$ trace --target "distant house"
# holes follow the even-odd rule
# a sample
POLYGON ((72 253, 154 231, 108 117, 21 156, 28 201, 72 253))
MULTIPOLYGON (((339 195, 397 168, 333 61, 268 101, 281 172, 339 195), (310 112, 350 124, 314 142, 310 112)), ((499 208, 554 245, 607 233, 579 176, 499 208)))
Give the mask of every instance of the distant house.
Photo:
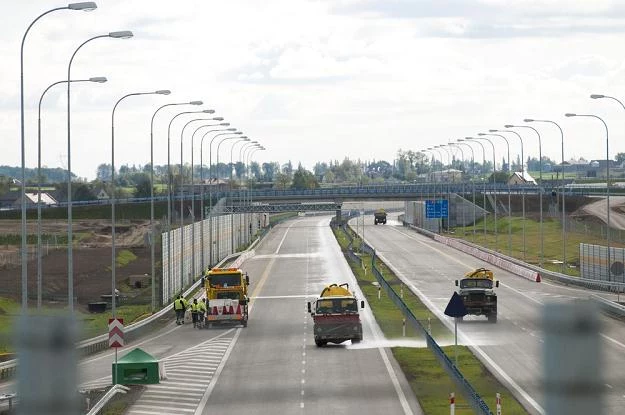
POLYGON ((509 177, 507 185, 536 185, 537 183, 536 182, 528 172, 515 172, 509 177))
MULTIPOLYGON (((26 207, 29 208, 36 207, 39 202, 39 193, 25 193, 26 201, 26 207)), ((43 192, 41 194, 41 206, 47 206, 54 205, 58 204, 58 201, 52 197, 49 193, 43 192)), ((17 196, 12 205, 12 207, 17 208, 21 207, 21 202, 20 192, 16 192, 17 196)))
POLYGON ((102 188, 96 194, 96 199, 100 200, 109 199, 111 199, 110 198, 107 192, 102 188))

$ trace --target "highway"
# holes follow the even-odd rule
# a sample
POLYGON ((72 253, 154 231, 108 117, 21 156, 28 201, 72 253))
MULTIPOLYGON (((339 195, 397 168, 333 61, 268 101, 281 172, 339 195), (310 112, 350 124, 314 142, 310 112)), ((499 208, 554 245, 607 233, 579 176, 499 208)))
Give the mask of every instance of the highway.
MULTIPOLYGON (((557 285, 549 282, 535 283, 494 267, 501 286, 498 290, 498 306, 499 320, 496 325, 487 323, 485 317, 467 316, 459 326, 459 337, 465 344, 472 345, 476 353, 498 377, 508 384, 527 409, 534 413, 543 413, 544 395, 541 387, 543 334, 540 327, 542 307, 547 301, 567 301, 588 297, 588 291, 557 285)), ((423 301, 451 326, 452 320, 442 314, 455 288, 454 281, 469 270, 483 266, 494 268, 477 259, 434 241, 402 226, 395 220, 389 220, 387 225, 373 225, 373 216, 365 216, 364 238, 391 267, 423 301)), ((604 414, 621 414, 625 403, 625 331, 622 323, 602 315, 603 361, 605 388, 604 414)), ((579 357, 586 360, 586 356, 579 357)))
MULTIPOLYGON (((172 321, 167 326, 120 350, 119 357, 135 347, 140 347, 165 363, 167 379, 156 385, 150 385, 126 413, 138 415, 163 414, 266 413, 325 413, 329 410, 343 414, 421 414, 420 408, 406 380, 389 350, 379 347, 381 334, 368 306, 362 312, 364 341, 352 349, 349 343, 318 348, 314 345, 312 320, 307 311, 306 303, 320 293, 325 284, 348 282, 359 298, 363 298, 328 225, 331 216, 302 217, 275 227, 256 248, 256 256, 244 263, 242 268, 250 274, 251 310, 248 328, 228 327, 198 330, 188 325, 176 326, 172 321)), ((79 365, 81 388, 110 385, 113 352, 109 351, 84 359, 79 365)), ((12 382, 1 385, 0 393, 15 391, 16 385, 12 382)))

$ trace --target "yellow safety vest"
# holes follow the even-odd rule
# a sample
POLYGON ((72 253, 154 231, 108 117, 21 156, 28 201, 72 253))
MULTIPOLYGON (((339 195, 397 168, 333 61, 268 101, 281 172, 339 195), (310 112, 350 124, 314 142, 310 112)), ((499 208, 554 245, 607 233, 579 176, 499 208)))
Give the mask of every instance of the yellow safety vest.
POLYGON ((174 302, 174 309, 177 310, 181 310, 185 308, 183 300, 180 299, 176 299, 174 302))

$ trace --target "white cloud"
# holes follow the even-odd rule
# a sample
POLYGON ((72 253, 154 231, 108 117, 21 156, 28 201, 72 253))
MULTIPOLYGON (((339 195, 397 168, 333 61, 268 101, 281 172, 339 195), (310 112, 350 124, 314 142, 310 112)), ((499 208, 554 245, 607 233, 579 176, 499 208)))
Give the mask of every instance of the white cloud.
MULTIPOLYGON (((593 112, 606 117, 613 137, 612 152, 625 151, 622 110, 612 103, 588 100, 589 93, 603 93, 625 97, 625 61, 620 56, 625 8, 615 1, 461 0, 343 0, 321 1, 289 0, 209 2, 194 0, 174 7, 172 2, 143 0, 106 0, 92 13, 58 12, 45 17, 35 26, 26 43, 27 164, 35 164, 36 104, 44 87, 66 76, 68 57, 81 42, 93 35, 126 28, 136 32, 133 40, 96 39, 77 54, 72 71, 75 77, 108 76, 107 85, 84 84, 72 86, 73 167, 80 176, 94 177, 96 164, 110 161, 110 113, 114 102, 126 93, 168 88, 175 92, 169 97, 134 97, 124 101, 116 116, 117 164, 147 164, 150 117, 159 104, 202 99, 235 126, 266 145, 269 151, 256 154, 261 160, 300 161, 311 168, 315 161, 345 158, 392 159, 398 149, 418 149, 532 117, 559 120, 565 129, 568 154, 593 158, 603 157, 602 144, 587 146, 588 138, 601 136, 601 128, 588 120, 563 119, 565 111, 593 112)), ((19 45, 23 31, 37 14, 57 4, 51 0, 32 2, 9 2, 6 23, 0 26, 0 134, 4 150, 0 164, 19 164, 19 45)), ((65 96, 62 87, 51 91, 44 104, 44 165, 60 166, 66 151, 65 96)), ((167 123, 180 108, 164 110, 155 122, 156 163, 165 163, 167 123)), ((544 127, 544 154, 559 158, 558 134, 544 127)), ((183 121, 173 124, 173 161, 179 161, 176 146, 183 121)), ((526 155, 537 154, 535 138, 526 132, 526 155)))

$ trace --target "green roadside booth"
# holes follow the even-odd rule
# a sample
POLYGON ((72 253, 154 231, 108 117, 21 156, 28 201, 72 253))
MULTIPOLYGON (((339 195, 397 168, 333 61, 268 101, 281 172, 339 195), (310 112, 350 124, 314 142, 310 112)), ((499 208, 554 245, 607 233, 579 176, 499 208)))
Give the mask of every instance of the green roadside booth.
POLYGON ((112 371, 114 383, 123 385, 134 384, 159 384, 159 361, 146 352, 139 348, 136 348, 119 359, 116 364, 112 363, 112 371))

